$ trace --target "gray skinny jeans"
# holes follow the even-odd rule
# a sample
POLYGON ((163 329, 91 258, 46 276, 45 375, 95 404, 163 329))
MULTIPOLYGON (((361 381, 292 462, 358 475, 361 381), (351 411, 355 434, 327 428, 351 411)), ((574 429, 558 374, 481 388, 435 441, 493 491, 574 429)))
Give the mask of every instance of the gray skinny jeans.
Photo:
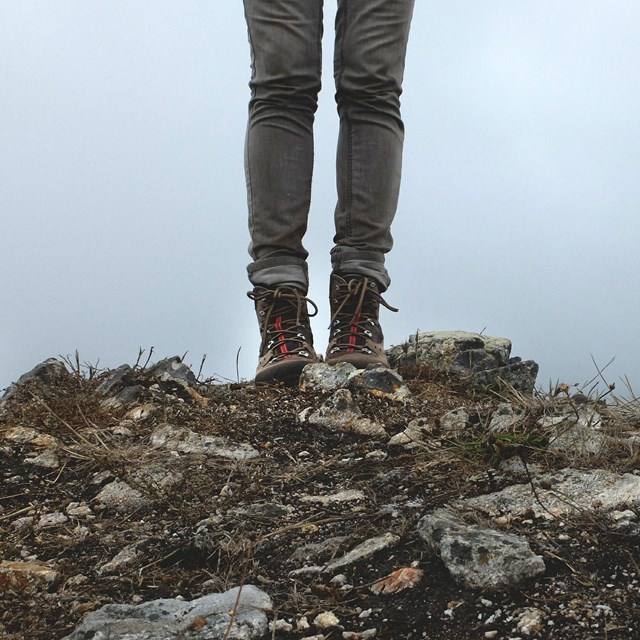
MULTIPOLYGON (((323 0, 243 0, 252 57, 251 97, 246 138, 245 163, 251 243, 248 249, 253 261, 247 268, 252 285, 271 287, 287 284, 308 292, 307 252, 301 243, 307 227, 313 167, 313 124, 321 82, 321 42, 323 31, 323 0)), ((335 245, 331 252, 332 270, 339 275, 354 274, 372 277, 384 291, 390 283, 383 256, 393 247, 390 227, 396 211, 400 184, 404 128, 399 109, 405 58, 414 0, 338 0, 334 57, 335 94, 340 122, 337 155, 337 205, 335 211, 335 245)))

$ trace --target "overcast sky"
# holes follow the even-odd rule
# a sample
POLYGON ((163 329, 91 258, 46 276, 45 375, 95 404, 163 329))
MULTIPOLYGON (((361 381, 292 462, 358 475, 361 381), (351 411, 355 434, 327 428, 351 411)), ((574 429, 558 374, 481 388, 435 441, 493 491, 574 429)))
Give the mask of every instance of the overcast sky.
MULTIPOLYGON (((82 360, 106 367, 135 362, 139 347, 154 347, 157 358, 186 352, 195 370, 206 353, 205 373, 235 380, 238 348, 240 378, 252 378, 259 341, 245 270, 248 260, 243 150, 251 65, 241 0, 0 0, 0 264, 2 275, 0 314, 0 389, 45 358, 79 351, 82 360)), ((636 0, 417 0, 409 47, 403 101, 406 136, 402 193, 394 228, 395 248, 386 261, 393 282, 385 297, 401 313, 382 312, 387 345, 397 344, 416 331, 460 329, 507 337, 513 341, 513 354, 540 363, 539 385, 586 382, 613 357, 605 376, 612 382, 627 374, 640 394, 639 300, 640 284, 640 3, 636 0)), ((313 326, 319 351, 326 347, 328 318, 327 294, 335 192, 334 161, 337 128, 331 70, 335 0, 325 2, 324 83, 316 125, 316 169, 307 247, 310 251, 311 296, 321 307, 313 326)))

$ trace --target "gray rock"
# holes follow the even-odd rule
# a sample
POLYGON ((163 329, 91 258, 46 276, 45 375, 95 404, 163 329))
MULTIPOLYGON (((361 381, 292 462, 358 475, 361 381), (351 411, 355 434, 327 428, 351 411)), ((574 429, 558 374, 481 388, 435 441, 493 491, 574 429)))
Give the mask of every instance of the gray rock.
POLYGON ((539 368, 538 364, 531 360, 526 361, 514 362, 505 366, 493 369, 474 372, 471 382, 475 386, 481 388, 495 388, 499 389, 511 387, 524 394, 528 395, 532 395, 539 368))
POLYGON ((463 432, 469 419, 469 413, 465 407, 460 407, 443 415, 440 419, 440 425, 444 435, 450 437, 457 437, 463 432))
POLYGON ((96 389, 96 393, 103 396, 110 396, 122 389, 133 384, 133 370, 127 363, 114 370, 108 372, 102 377, 104 378, 100 384, 96 389))
POLYGON ((498 588, 506 586, 516 586, 526 580, 544 573, 545 567, 542 557, 535 555, 525 539, 515 535, 494 530, 487 527, 467 524, 456 511, 450 508, 442 508, 422 519, 417 527, 420 537, 438 551, 442 560, 454 579, 472 588, 498 588))
POLYGON ((183 481, 183 475, 181 472, 172 470, 167 468, 167 462, 163 463, 146 464, 130 470, 131 476, 135 481, 134 485, 147 487, 155 491, 167 491, 180 485, 183 481))
POLYGON ((220 594, 212 594, 190 601, 171 599, 163 599, 146 602, 139 605, 110 604, 86 615, 82 623, 66 640, 222 640, 252 640, 264 637, 268 630, 266 611, 271 610, 273 603, 269 595, 252 585, 244 585, 220 594), (229 614, 235 609, 234 618, 229 614))
POLYGON ((632 474, 619 474, 604 470, 580 470, 568 468, 563 470, 543 474, 534 478, 535 493, 529 483, 513 485, 497 492, 460 501, 454 506, 476 509, 489 516, 496 517, 509 514, 513 517, 523 517, 530 514, 548 519, 563 517, 569 514, 592 511, 596 509, 611 510, 627 505, 640 503, 640 477, 632 474))
POLYGON ((319 363, 307 365, 303 370, 300 380, 300 389, 307 391, 334 391, 338 389, 346 387, 349 383, 350 376, 358 371, 355 366, 345 362, 334 365, 330 365, 325 363, 319 363))
POLYGON ((144 386, 140 385, 135 385, 131 386, 128 386, 119 391, 115 396, 107 398, 100 403, 105 408, 109 409, 114 408, 121 408, 138 402, 145 396, 146 390, 144 386))
POLYGON ((334 504, 364 500, 366 496, 361 490, 351 489, 338 492, 338 493, 327 495, 304 495, 299 499, 303 502, 319 503, 324 506, 328 506, 334 504))
POLYGON ((32 458, 26 458, 24 461, 25 463, 44 468, 55 469, 59 468, 60 464, 57 454, 51 450, 47 450, 42 453, 32 458))
POLYGON ((290 557, 290 561, 295 563, 300 562, 305 562, 321 560, 335 556, 338 551, 348 540, 348 536, 337 536, 328 538, 317 543, 308 543, 296 549, 290 557))
POLYGON ((114 509, 120 512, 124 512, 133 511, 148 504, 149 500, 139 491, 129 486, 126 482, 114 481, 102 487, 102 489, 94 499, 96 503, 104 507, 114 509))
POLYGON ((59 526, 59 525, 67 523, 69 519, 66 515, 61 512, 50 512, 42 515, 39 520, 35 527, 37 529, 42 529, 59 526))
POLYGON ((55 358, 49 358, 21 376, 18 381, 10 385, 2 397, 3 402, 7 401, 14 397, 18 392, 20 388, 29 385, 37 395, 46 397, 49 389, 72 377, 63 362, 55 358))
POLYGON ((258 503, 230 510, 229 513, 238 517, 245 517, 257 519, 278 519, 286 516, 290 514, 291 508, 281 504, 275 503, 258 503))
POLYGON ((549 450, 565 451, 572 455, 581 456, 602 453, 608 443, 612 440, 601 429, 602 422, 601 417, 595 410, 585 406, 579 406, 577 411, 567 415, 541 419, 538 423, 540 427, 550 429, 552 433, 550 437, 548 446, 549 450))
POLYGON ((350 383, 352 387, 362 389, 372 394, 397 401, 406 402, 411 399, 411 394, 403 379, 396 371, 381 366, 375 367, 371 366, 361 370, 351 376, 350 383))
POLYGON ((539 365, 532 361, 521 362, 519 358, 510 358, 511 344, 509 339, 459 331, 449 332, 428 332, 410 336, 404 345, 397 346, 387 351, 391 364, 396 367, 406 364, 424 364, 437 371, 467 377, 472 385, 482 388, 510 385, 523 393, 532 394, 539 365))
POLYGON ((241 460, 253 458, 259 456, 259 452, 248 444, 239 443, 230 443, 221 437, 202 435, 196 433, 188 429, 174 426, 163 422, 156 428, 151 437, 151 445, 155 447, 161 447, 184 454, 203 454, 217 456, 234 460, 241 460))
POLYGON ((362 413, 348 389, 339 389, 323 403, 319 409, 312 413, 309 409, 302 412, 299 417, 300 421, 332 430, 353 432, 362 435, 384 438, 388 435, 383 426, 376 423, 367 418, 362 417, 362 413))
POLYGON ((324 572, 331 572, 337 569, 370 557, 376 553, 383 550, 396 545, 400 540, 399 536, 387 532, 380 536, 366 540, 347 553, 343 556, 332 561, 325 567, 324 572))
POLYGON ((179 356, 174 356, 162 360, 157 363, 148 370, 148 374, 164 382, 172 382, 177 383, 184 387, 189 386, 193 386, 197 384, 196 376, 188 366, 184 364, 179 356))
POLYGON ((510 403, 500 403, 492 415, 488 428, 490 432, 497 433, 504 433, 510 431, 522 421, 523 417, 523 411, 516 411, 510 403))
POLYGON ((130 566, 140 560, 149 545, 149 538, 143 538, 137 542, 128 546, 123 549, 109 561, 101 566, 97 573, 104 574, 116 573, 125 567, 130 566))
MULTIPOLYGON (((408 449, 415 448, 426 442, 433 431, 433 427, 427 418, 416 418, 410 422, 405 430, 397 434, 390 439, 388 445, 401 445, 408 449)), ((367 457, 371 456, 368 453, 367 457)))
POLYGON ((395 366, 409 362, 416 362, 428 364, 436 369, 447 372, 479 370, 500 366, 508 364, 511 350, 511 342, 507 339, 460 331, 443 331, 441 332, 426 332, 415 335, 409 336, 406 345, 395 346, 387 352, 391 362, 395 366))

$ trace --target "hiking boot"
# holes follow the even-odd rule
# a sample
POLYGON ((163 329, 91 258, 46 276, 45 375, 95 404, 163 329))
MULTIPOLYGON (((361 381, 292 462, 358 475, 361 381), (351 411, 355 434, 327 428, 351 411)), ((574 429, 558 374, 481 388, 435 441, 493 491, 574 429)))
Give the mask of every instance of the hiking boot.
POLYGON ((364 276, 347 276, 343 277, 334 274, 331 276, 330 291, 331 322, 329 342, 325 360, 328 365, 347 361, 357 368, 364 368, 371 364, 389 367, 383 344, 383 333, 378 320, 380 304, 393 311, 398 311, 382 299, 376 282, 364 276))
POLYGON ((260 327, 261 337, 260 355, 255 378, 256 383, 266 383, 281 382, 289 386, 297 385, 303 368, 308 364, 317 362, 317 357, 313 347, 313 339, 309 319, 317 314, 317 306, 296 288, 287 286, 281 286, 274 289, 259 287, 248 293, 248 297, 254 301, 260 327), (307 308, 307 302, 314 308, 314 313, 310 315, 307 308))

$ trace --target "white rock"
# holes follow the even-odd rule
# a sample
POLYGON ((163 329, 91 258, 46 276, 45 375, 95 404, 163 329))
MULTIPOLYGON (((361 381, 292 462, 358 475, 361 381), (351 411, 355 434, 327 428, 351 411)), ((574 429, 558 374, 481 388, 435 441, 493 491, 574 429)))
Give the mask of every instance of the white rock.
POLYGON ((539 608, 526 608, 521 614, 517 624, 518 631, 528 636, 534 634, 542 630, 543 626, 544 614, 539 608))
POLYGON ((334 391, 340 388, 346 387, 349 383, 349 376, 358 370, 349 363, 343 362, 335 365, 331 365, 324 363, 319 363, 307 365, 303 370, 300 380, 300 389, 307 391, 311 390, 324 391, 334 391))
POLYGON ((272 632, 289 632, 293 631, 293 626, 284 619, 279 619, 269 623, 269 630, 272 632))
POLYGON ((553 432, 547 447, 551 450, 565 451, 571 455, 580 456, 601 453, 611 439, 601 429, 602 420, 600 414, 588 407, 578 407, 577 414, 573 413, 566 416, 563 421, 554 425, 553 432))
POLYGON ((200 435, 188 429, 179 427, 164 423, 158 426, 154 431, 151 437, 151 445, 155 447, 161 447, 184 454, 203 454, 212 455, 234 460, 241 460, 253 458, 259 456, 259 452, 248 444, 241 444, 229 443, 222 438, 216 436, 200 435))
POLYGON ((326 629, 338 626, 340 622, 336 615, 332 612, 322 612, 315 617, 313 623, 317 628, 322 629, 326 629))
POLYGON ((537 517, 562 517, 569 514, 597 509, 613 510, 623 505, 637 503, 640 495, 640 477, 632 474, 619 474, 604 470, 580 470, 568 468, 563 470, 546 473, 534 478, 535 494, 529 483, 513 485, 497 492, 456 502, 454 506, 477 509, 492 517, 509 514, 513 517, 522 517, 531 512, 537 517))
POLYGON ((94 500, 99 504, 105 507, 114 509, 118 511, 123 511, 134 510, 147 504, 149 502, 140 491, 129 486, 126 482, 114 481, 103 487, 94 500))
POLYGON ((347 389, 339 389, 314 412, 307 410, 303 411, 299 416, 300 421, 335 431, 345 431, 373 437, 385 438, 387 433, 383 426, 366 418, 362 417, 362 413, 347 389))
POLYGON ((623 511, 615 510, 610 514, 610 518, 615 522, 626 521, 633 521, 637 519, 637 516, 635 512, 631 510, 625 510, 623 511))
POLYGON ((296 630, 299 631, 304 631, 309 629, 310 628, 310 624, 309 624, 306 616, 303 616, 297 620, 296 625, 296 630))
POLYGON ((522 419, 522 411, 516 412, 510 403, 500 403, 492 415, 489 425, 488 430, 494 433, 503 433, 512 430, 522 419))
POLYGON ((253 585, 245 585, 221 593, 209 594, 191 601, 176 598, 154 600, 135 605, 109 604, 86 615, 81 624, 66 640, 78 640, 88 638, 161 638, 165 640, 177 640, 185 637, 185 632, 205 620, 207 638, 233 638, 237 640, 257 640, 265 637, 268 632, 268 623, 265 611, 272 610, 273 602, 268 595, 253 585), (235 613, 233 620, 229 614, 232 609, 235 613))
POLYGON ((312 496, 306 495, 301 497, 301 502, 315 502, 320 503, 326 506, 330 504, 339 503, 351 502, 365 499, 365 494, 359 490, 345 490, 343 491, 329 495, 312 496))
POLYGON ((93 512, 86 502, 80 502, 82 503, 75 502, 71 502, 67 507, 65 511, 68 515, 77 517, 86 516, 92 515, 93 512))
POLYGON ((440 418, 440 425, 445 435, 453 437, 460 434, 464 429, 469 419, 469 413, 465 407, 460 407, 447 413, 440 418))
POLYGON ((27 464, 29 464, 43 468, 56 469, 60 466, 59 458, 55 452, 51 450, 45 450, 45 451, 33 458, 27 458, 23 461, 27 464))
POLYGON ((66 523, 68 520, 67 516, 60 512, 55 512, 51 513, 43 514, 36 525, 36 529, 41 529, 55 526, 66 523))

